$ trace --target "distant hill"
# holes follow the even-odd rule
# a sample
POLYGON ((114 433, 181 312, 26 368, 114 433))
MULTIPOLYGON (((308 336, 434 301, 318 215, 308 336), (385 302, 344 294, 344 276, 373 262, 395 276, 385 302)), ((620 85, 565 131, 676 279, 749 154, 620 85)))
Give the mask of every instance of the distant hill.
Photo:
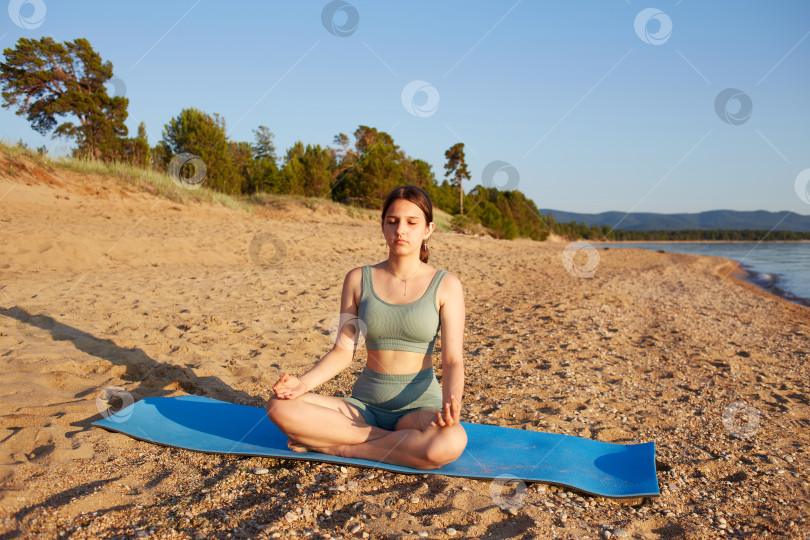
POLYGON ((653 213, 629 213, 612 211, 596 214, 575 213, 550 209, 540 209, 540 213, 544 215, 553 214, 555 219, 559 223, 579 222, 588 225, 606 225, 613 228, 638 231, 685 230, 741 230, 745 229, 764 230, 777 230, 799 232, 810 232, 810 216, 791 213, 785 218, 785 212, 716 210, 697 213, 661 214, 653 213))

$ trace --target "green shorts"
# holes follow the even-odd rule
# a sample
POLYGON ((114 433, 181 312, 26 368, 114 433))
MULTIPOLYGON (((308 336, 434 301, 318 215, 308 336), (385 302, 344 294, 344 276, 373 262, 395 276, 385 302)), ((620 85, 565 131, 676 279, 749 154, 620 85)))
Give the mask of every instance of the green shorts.
POLYGON ((416 373, 404 374, 390 374, 374 371, 366 366, 353 386, 351 396, 343 399, 356 407, 369 425, 392 431, 401 417, 410 412, 420 410, 441 410, 443 400, 442 391, 432 367, 416 373))

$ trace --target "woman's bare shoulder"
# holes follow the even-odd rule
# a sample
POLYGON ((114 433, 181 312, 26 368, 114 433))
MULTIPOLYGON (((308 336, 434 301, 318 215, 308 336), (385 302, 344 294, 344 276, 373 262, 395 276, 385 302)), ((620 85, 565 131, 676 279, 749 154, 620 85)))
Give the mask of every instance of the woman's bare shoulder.
POLYGON ((351 299, 350 303, 357 305, 359 301, 362 291, 362 267, 356 267, 349 271, 344 278, 342 295, 344 299, 344 303, 350 301, 347 299, 351 299))
POLYGON ((344 285, 356 286, 360 286, 362 282, 362 267, 357 267, 350 270, 346 275, 344 279, 344 285))
POLYGON ((460 279, 455 274, 445 271, 446 272, 437 290, 437 300, 440 306, 444 305, 447 302, 457 301, 463 298, 463 287, 460 279))
POLYGON ((461 290, 462 286, 461 280, 454 274, 449 272, 446 272, 439 287, 445 287, 446 289, 461 290))

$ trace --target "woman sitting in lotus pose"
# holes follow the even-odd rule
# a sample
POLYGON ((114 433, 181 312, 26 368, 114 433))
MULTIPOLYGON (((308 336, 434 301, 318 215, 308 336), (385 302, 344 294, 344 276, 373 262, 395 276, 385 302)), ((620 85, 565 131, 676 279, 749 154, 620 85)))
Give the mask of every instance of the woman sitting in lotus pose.
POLYGON ((456 276, 429 266, 427 242, 435 227, 430 197, 418 186, 399 186, 389 194, 382 208, 382 229, 389 251, 387 261, 351 270, 345 277, 341 296, 340 319, 335 347, 300 378, 284 373, 273 387, 275 395, 265 404, 269 418, 289 437, 288 446, 295 451, 313 451, 345 457, 361 458, 421 469, 433 469, 454 461, 462 454, 467 442, 466 432, 459 422, 464 381, 462 350, 465 313, 462 285, 456 276), (367 364, 354 384, 350 398, 321 395, 310 391, 332 378, 351 364, 362 330, 368 352, 367 364), (433 371, 432 352, 441 327, 442 384, 441 388, 433 371))

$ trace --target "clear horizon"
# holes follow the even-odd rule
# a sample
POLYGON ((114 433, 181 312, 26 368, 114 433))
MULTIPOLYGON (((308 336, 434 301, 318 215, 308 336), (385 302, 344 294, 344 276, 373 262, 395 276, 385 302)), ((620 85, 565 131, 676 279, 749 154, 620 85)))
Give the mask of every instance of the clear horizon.
MULTIPOLYGON (((705 210, 694 212, 681 212, 677 211, 669 212, 646 212, 634 211, 633 214, 642 214, 649 213, 665 215, 690 215, 711 212, 723 212, 727 211, 734 212, 757 212, 762 211, 777 214, 789 212, 802 217, 810 217, 810 214, 800 214, 786 209, 774 211, 761 209, 753 210, 737 210, 726 208, 716 208, 714 209, 705 210)), ((564 212, 576 214, 592 214, 621 213, 629 213, 623 210, 607 210, 596 212, 579 212, 556 208, 538 207, 539 210, 548 210, 564 212)))
MULTIPOLYGON (((768 6, 758 2, 672 0, 652 5, 635 0, 611 1, 407 4, 399 5, 341 1, 270 5, 257 3, 235 6, 207 2, 114 4, 33 0, 12 2, 0 17, 0 49, 13 48, 19 38, 51 37, 61 42, 85 37, 104 60, 113 63, 117 85, 112 89, 130 99, 128 125, 131 136, 143 120, 152 147, 161 138, 162 126, 188 106, 224 117, 230 139, 253 142, 253 130, 264 124, 274 133, 279 158, 297 141, 328 146, 339 132, 351 136, 361 123, 389 133, 406 154, 429 162, 439 183, 444 178, 444 150, 463 141, 472 177, 464 191, 480 184, 521 191, 539 207, 577 213, 640 212, 671 214, 718 210, 790 212, 810 216, 810 108, 806 93, 810 80, 810 3, 791 0, 768 6)), ((40 136, 14 111, 0 107, 0 135, 13 142, 21 139, 33 148, 45 145, 59 153, 65 142, 40 136)))

